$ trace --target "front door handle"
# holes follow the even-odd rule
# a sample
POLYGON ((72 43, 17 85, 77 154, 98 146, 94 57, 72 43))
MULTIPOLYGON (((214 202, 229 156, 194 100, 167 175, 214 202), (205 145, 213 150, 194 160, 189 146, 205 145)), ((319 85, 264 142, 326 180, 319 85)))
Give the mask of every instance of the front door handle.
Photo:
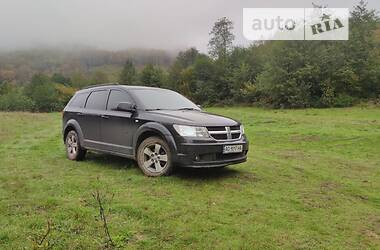
POLYGON ((78 112, 77 115, 79 116, 83 116, 84 114, 80 112, 78 112))
POLYGON ((101 115, 101 118, 108 119, 109 119, 109 116, 105 115, 101 115))

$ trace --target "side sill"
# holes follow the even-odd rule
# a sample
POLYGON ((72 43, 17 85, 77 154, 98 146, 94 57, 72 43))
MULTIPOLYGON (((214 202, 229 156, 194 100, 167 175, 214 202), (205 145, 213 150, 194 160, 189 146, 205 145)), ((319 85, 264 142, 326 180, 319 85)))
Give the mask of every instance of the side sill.
POLYGON ((135 157, 132 155, 125 154, 117 152, 105 150, 95 148, 86 146, 85 148, 89 150, 97 152, 110 154, 113 155, 122 157, 130 159, 135 160, 135 157))

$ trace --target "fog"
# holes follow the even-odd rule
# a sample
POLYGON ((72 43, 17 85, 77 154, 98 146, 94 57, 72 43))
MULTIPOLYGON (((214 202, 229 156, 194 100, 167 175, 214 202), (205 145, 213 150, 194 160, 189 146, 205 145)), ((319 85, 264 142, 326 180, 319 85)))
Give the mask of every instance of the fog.
MULTIPOLYGON (((89 46, 97 48, 114 50, 132 48, 151 48, 171 50, 176 50, 194 46, 202 51, 206 51, 209 37, 209 32, 214 22, 219 18, 225 16, 234 21, 235 45, 248 45, 249 41, 245 40, 242 34, 242 8, 247 7, 312 7, 311 2, 301 0, 279 1, 269 0, 265 1, 253 0, 205 0, 201 1, 167 0, 41 0, 0 0, 0 50, 24 49, 33 47, 56 46, 89 46)), ((347 0, 336 0, 334 1, 316 1, 315 3, 327 5, 331 7, 346 7, 351 8, 359 1, 347 0)), ((380 0, 369 0, 369 7, 380 9, 380 0)))

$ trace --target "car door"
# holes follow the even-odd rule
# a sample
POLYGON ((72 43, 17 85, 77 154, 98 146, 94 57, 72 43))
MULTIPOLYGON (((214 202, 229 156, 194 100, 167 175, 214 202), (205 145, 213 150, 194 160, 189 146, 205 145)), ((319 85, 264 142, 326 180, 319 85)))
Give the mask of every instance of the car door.
POLYGON ((102 112, 104 112, 106 108, 106 104, 109 90, 97 90, 91 92, 87 100, 84 111, 82 114, 83 118, 82 119, 82 125, 81 123, 85 146, 92 147, 97 149, 101 149, 100 123, 101 119, 102 112))
POLYGON ((133 120, 134 115, 133 112, 121 111, 117 111, 117 105, 121 102, 128 102, 133 103, 133 102, 129 95, 124 91, 115 89, 111 89, 108 100, 106 109, 101 120, 100 127, 102 142, 106 144, 111 151, 119 153, 126 155, 132 155, 133 153, 132 146, 133 134, 135 130, 134 119, 133 120))

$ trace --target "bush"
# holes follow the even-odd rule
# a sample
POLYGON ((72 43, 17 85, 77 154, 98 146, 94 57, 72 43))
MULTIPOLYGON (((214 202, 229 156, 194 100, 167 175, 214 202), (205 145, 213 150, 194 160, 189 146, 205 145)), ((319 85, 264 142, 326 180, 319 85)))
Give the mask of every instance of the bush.
POLYGON ((31 99, 35 104, 35 111, 44 112, 50 112, 59 110, 62 106, 59 99, 58 92, 56 88, 55 84, 50 81, 49 77, 43 74, 37 74, 33 76, 30 84, 26 86, 24 91, 25 95, 31 99))
POLYGON ((56 111, 59 111, 63 109, 64 107, 69 101, 74 94, 75 94, 76 90, 75 88, 69 87, 62 84, 55 84, 55 88, 57 92, 57 98, 56 103, 57 101, 56 109, 57 107, 56 111))
POLYGON ((15 89, 5 94, 0 96, 0 110, 5 111, 33 111, 35 107, 35 105, 33 101, 22 93, 22 91, 18 89, 15 89))
POLYGON ((357 99, 351 96, 343 94, 339 95, 334 99, 333 107, 349 107, 354 105, 357 101, 357 99))

